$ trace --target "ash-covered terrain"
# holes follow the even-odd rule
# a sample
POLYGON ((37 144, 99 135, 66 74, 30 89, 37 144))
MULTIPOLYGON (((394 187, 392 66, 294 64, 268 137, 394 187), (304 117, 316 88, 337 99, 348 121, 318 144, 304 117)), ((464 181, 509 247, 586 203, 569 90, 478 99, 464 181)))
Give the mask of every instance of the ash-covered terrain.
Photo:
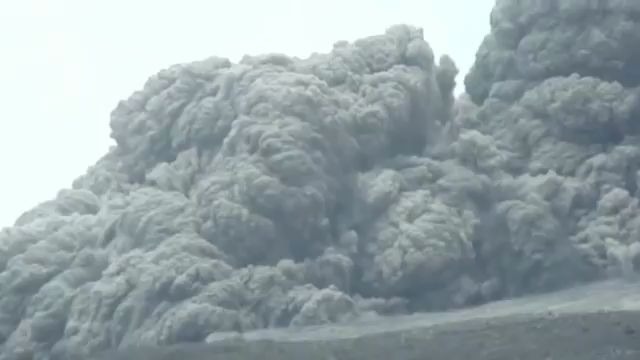
POLYGON ((475 64, 465 79, 466 94, 454 97, 456 65, 447 55, 436 59, 420 28, 395 25, 382 34, 351 42, 337 42, 331 52, 300 59, 278 54, 247 56, 237 64, 218 57, 173 66, 151 77, 143 88, 118 104, 111 116, 111 135, 117 145, 57 197, 22 215, 13 226, 0 231, 0 359, 65 359, 128 346, 203 342, 221 332, 347 323, 362 318, 451 309, 554 290, 613 276, 632 279, 640 268, 640 208, 638 194, 640 157, 640 1, 498 0, 491 15, 491 30, 478 50, 475 64))
POLYGON ((477 307, 446 312, 418 314, 352 322, 348 324, 323 325, 300 328, 268 329, 250 332, 240 335, 231 333, 221 334, 204 344, 194 343, 165 346, 147 346, 104 352, 91 360, 242 360, 255 359, 278 360, 383 360, 390 359, 413 360, 436 360, 467 359, 490 360, 532 360, 549 359, 572 360, 637 360, 640 356, 640 293, 637 283, 614 280, 573 287, 552 293, 494 302, 477 307))

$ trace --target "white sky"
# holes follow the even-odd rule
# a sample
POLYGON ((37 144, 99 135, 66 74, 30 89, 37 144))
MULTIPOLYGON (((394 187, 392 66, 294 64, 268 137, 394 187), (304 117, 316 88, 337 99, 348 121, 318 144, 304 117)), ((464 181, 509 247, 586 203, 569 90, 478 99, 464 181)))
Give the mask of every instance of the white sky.
POLYGON ((302 57, 314 52, 327 52, 337 40, 350 40, 382 33, 391 25, 405 23, 422 27, 426 38, 437 55, 446 53, 453 57, 464 74, 470 67, 479 43, 489 30, 489 14, 495 0, 225 0, 0 0, 0 165, 0 227, 11 225, 20 214, 41 202, 55 197, 58 190, 67 187, 104 153, 112 143, 109 137, 109 114, 119 101, 141 87, 149 76, 170 65, 218 55, 237 61, 245 54, 276 52, 302 57))

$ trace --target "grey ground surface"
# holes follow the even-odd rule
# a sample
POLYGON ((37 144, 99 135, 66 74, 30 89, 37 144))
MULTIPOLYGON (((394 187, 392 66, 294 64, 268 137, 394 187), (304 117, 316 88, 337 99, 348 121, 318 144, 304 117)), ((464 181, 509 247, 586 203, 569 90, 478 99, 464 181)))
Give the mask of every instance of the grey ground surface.
POLYGON ((497 0, 490 17, 491 30, 479 47, 473 67, 465 78, 465 93, 455 97, 456 60, 432 50, 422 28, 400 24, 358 40, 336 42, 330 51, 302 59, 280 54, 247 55, 237 62, 217 56, 170 66, 151 75, 146 83, 117 105, 110 115, 110 134, 116 145, 67 188, 21 215, 11 227, 0 230, 0 360, 87 360, 93 353, 132 346, 175 346, 107 354, 106 359, 554 359, 638 359, 638 290, 631 278, 640 273, 640 0, 497 0), (546 296, 494 303, 498 300, 525 296, 618 276, 630 282, 609 282, 546 296), (488 302, 493 304, 461 312, 452 310, 488 302))
POLYGON ((170 359, 193 360, 216 359, 263 359, 310 359, 326 360, 387 359, 466 359, 487 360, 491 359, 598 360, 640 359, 640 283, 624 281, 607 281, 550 294, 498 302, 476 308, 443 313, 425 314, 362 321, 348 325, 321 326, 304 329, 270 330, 247 333, 240 338, 233 336, 207 344, 193 344, 159 348, 146 348, 105 354, 99 359, 170 359))

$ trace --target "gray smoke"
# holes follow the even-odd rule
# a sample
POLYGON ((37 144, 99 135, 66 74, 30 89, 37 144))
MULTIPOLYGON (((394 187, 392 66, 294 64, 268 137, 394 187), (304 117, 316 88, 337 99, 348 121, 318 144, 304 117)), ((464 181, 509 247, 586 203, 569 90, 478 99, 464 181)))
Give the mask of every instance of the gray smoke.
POLYGON ((419 28, 395 26, 382 35, 336 44, 332 52, 300 59, 274 54, 245 58, 237 64, 215 57, 162 70, 111 113, 111 135, 117 144, 69 189, 21 216, 12 227, 0 231, 0 359, 66 359, 107 349, 204 341, 221 332, 345 322, 358 317, 447 309, 556 289, 609 276, 632 276, 640 267, 640 207, 637 194, 640 159, 636 123, 640 118, 640 31, 640 7, 631 2, 537 1, 499 0, 492 14, 492 29, 479 50, 475 64, 466 80, 467 95, 453 98, 457 68, 447 55, 436 61, 419 28))

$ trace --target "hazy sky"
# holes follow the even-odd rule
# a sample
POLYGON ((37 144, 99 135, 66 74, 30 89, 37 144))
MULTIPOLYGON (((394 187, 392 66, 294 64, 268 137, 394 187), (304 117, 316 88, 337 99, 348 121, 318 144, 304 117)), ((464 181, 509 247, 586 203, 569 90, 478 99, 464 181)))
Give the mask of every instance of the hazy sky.
POLYGON ((109 114, 119 101, 141 87, 149 76, 170 65, 217 55, 237 61, 245 54, 276 52, 302 57, 314 52, 328 52, 334 42, 383 33, 391 24, 406 23, 423 28, 426 39, 438 55, 444 53, 451 55, 464 73, 469 68, 482 37, 488 32, 489 14, 495 0, 324 0, 320 1, 288 0, 101 0, 0 0, 0 43, 3 49, 0 59, 0 102, 1 106, 0 133, 0 227, 11 225, 17 216, 41 202, 55 197, 58 190, 67 187, 105 152, 112 143, 109 137, 109 114))

